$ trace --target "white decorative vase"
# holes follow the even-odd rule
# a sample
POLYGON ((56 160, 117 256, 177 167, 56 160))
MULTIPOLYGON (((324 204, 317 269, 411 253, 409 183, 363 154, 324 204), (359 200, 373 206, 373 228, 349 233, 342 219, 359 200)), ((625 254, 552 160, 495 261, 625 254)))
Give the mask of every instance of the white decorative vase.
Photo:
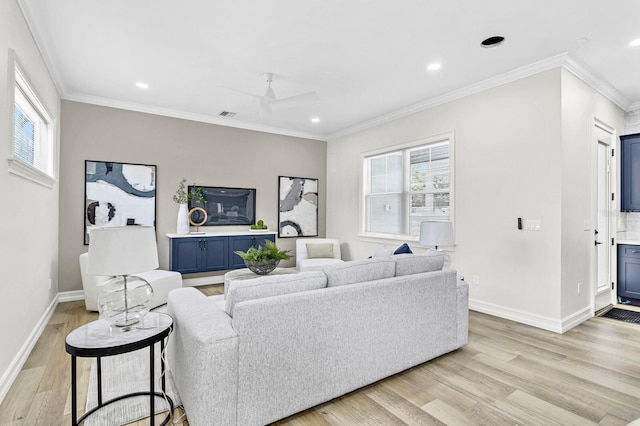
POLYGON ((187 204, 179 204, 179 207, 177 219, 177 234, 185 235, 189 233, 189 228, 188 211, 187 204))

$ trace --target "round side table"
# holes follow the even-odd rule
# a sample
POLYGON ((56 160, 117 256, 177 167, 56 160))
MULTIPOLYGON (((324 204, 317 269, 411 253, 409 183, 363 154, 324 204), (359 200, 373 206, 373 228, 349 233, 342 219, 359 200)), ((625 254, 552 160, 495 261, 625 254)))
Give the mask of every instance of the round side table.
POLYGON ((160 342, 162 353, 165 346, 165 340, 171 332, 173 323, 171 316, 161 313, 148 313, 142 320, 137 328, 126 332, 112 331, 108 322, 104 320, 97 320, 82 326, 69 333, 65 340, 65 350, 71 355, 72 393, 72 425, 80 425, 87 417, 106 405, 131 397, 148 395, 150 399, 150 425, 155 425, 155 397, 166 397, 170 406, 169 413, 160 425, 166 425, 172 417, 174 406, 172 399, 166 395, 165 366, 164 357, 161 361, 161 368, 162 376, 161 383, 162 393, 154 391, 155 361, 154 347, 155 343, 160 342), (150 354, 150 392, 138 392, 126 394, 104 402, 102 400, 102 379, 101 358, 135 351, 149 346, 150 354), (77 384, 76 357, 92 357, 97 358, 97 383, 98 405, 88 411, 78 419, 77 414, 77 384))

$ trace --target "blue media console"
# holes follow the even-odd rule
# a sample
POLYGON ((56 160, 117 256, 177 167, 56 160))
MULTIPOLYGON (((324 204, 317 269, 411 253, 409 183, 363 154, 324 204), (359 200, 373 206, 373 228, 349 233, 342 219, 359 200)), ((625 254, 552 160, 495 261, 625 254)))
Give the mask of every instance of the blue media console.
POLYGON ((166 234, 170 239, 170 269, 184 274, 227 270, 245 268, 245 262, 233 251, 246 251, 252 246, 257 247, 264 244, 265 239, 275 242, 276 232, 245 233, 239 232, 237 233, 208 233, 195 235, 191 234, 184 235, 172 234, 166 234))

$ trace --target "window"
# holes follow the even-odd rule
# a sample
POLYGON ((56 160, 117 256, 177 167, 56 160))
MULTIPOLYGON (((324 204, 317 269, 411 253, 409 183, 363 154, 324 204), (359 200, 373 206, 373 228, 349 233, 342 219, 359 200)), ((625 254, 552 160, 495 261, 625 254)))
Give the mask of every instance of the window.
POLYGON ((426 220, 452 221, 452 166, 451 161, 452 135, 419 141, 418 143, 385 152, 375 153, 363 157, 364 182, 363 187, 363 235, 386 238, 400 238, 417 240, 420 230, 420 223, 426 220))
POLYGON ((49 187, 54 184, 54 158, 52 120, 25 77, 14 56, 14 72, 13 123, 13 140, 12 151, 9 161, 9 171, 13 173, 49 187))

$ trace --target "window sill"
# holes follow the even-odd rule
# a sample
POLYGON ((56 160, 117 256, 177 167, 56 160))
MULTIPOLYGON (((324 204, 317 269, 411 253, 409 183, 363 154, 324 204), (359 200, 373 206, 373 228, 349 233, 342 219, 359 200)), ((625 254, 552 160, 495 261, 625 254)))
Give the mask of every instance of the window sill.
POLYGON ((49 175, 33 167, 14 157, 8 157, 8 172, 48 188, 52 189, 57 180, 49 175))
POLYGON ((419 239, 417 236, 401 235, 380 234, 368 233, 362 233, 358 235, 358 236, 361 241, 370 242, 386 243, 391 242, 397 242, 401 243, 406 242, 412 242, 418 244, 419 239))
MULTIPOLYGON (((358 234, 359 240, 363 242, 367 242, 383 244, 396 243, 398 244, 407 243, 411 246, 414 246, 426 249, 430 249, 434 247, 428 246, 424 246, 419 243, 419 237, 416 236, 402 235, 374 234, 358 234)), ((455 245, 450 247, 441 248, 439 249, 448 252, 455 252, 455 245)))

